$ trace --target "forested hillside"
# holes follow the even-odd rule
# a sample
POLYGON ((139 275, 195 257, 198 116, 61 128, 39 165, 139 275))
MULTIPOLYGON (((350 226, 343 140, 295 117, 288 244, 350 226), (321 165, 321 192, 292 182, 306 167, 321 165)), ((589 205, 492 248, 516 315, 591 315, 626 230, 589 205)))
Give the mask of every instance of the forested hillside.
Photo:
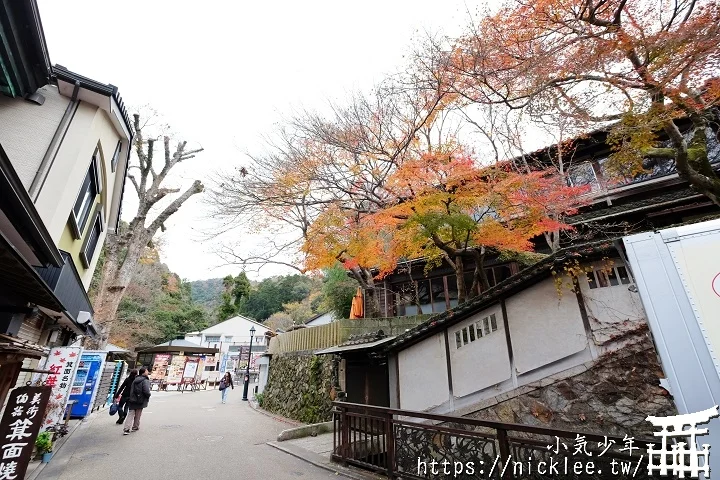
POLYGON ((221 299, 221 295, 223 291, 223 278, 211 278, 213 279, 199 280, 189 282, 191 289, 191 295, 193 302, 197 303, 207 308, 209 312, 213 311, 220 305, 221 299))
MULTIPOLYGON (((155 251, 153 255, 147 255, 141 260, 134 278, 127 288, 126 293, 120 305, 110 338, 110 342, 129 349, 150 346, 167 341, 187 332, 199 330, 209 326, 210 316, 202 305, 193 302, 189 282, 184 282, 164 264, 159 261, 158 255, 155 251)), ((90 294, 94 295, 94 288, 91 288, 90 294)))

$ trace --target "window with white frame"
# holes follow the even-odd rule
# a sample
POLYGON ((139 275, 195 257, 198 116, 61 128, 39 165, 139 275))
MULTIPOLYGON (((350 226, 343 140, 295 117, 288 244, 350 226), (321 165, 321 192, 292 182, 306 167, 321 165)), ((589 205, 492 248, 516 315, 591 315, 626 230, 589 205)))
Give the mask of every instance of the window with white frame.
POLYGON ((219 343, 220 341, 220 336, 206 336, 205 339, 206 342, 211 343, 219 343))
POLYGON ((458 349, 494 332, 497 331, 497 315, 494 313, 481 319, 470 325, 456 331, 455 332, 455 336, 456 348, 458 349))
POLYGON ((98 150, 96 150, 93 156, 79 193, 78 193, 71 217, 71 224, 73 228, 73 232, 76 239, 80 238, 90 217, 91 212, 96 196, 101 192, 101 188, 98 150))
POLYGON ((609 287, 630 284, 631 282, 626 266, 620 265, 609 268, 599 268, 587 273, 588 284, 590 289, 609 287))
POLYGON ((114 172, 116 171, 117 164, 119 160, 122 149, 122 141, 118 140, 115 151, 114 150, 113 156, 111 160, 111 171, 114 172))
POLYGON ((90 228, 87 233, 81 249, 79 257, 84 268, 90 268, 91 264, 99 245, 100 237, 103 231, 103 222, 102 207, 98 204, 93 215, 90 228))

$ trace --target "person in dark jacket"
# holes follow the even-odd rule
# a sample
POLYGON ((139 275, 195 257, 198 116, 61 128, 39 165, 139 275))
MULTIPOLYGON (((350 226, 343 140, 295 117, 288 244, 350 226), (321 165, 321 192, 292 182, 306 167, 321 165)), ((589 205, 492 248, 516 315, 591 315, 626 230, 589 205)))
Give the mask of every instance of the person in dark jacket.
POLYGON ((235 389, 232 380, 232 375, 228 370, 225 374, 221 380, 220 385, 221 391, 222 403, 224 404, 226 403, 228 390, 230 388, 235 389))
POLYGON ((132 383, 128 400, 129 408, 129 412, 124 424, 123 434, 128 435, 131 431, 135 431, 139 430, 140 420, 143 409, 147 407, 151 393, 150 389, 151 385, 148 376, 147 368, 139 368, 139 374, 132 383))
POLYGON ((128 412, 128 400, 132 384, 138 374, 138 369, 132 369, 117 391, 116 403, 118 404, 118 417, 117 424, 122 424, 127 416, 128 412))

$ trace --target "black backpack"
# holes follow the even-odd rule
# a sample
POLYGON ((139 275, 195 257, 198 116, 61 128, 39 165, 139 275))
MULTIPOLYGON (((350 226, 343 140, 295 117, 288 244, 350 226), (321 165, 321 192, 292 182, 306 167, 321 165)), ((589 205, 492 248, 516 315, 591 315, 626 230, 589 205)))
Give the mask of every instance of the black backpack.
POLYGON ((129 403, 140 404, 144 403, 144 393, 142 390, 142 381, 138 385, 138 389, 135 388, 135 383, 132 384, 130 391, 129 400, 128 398, 129 403))

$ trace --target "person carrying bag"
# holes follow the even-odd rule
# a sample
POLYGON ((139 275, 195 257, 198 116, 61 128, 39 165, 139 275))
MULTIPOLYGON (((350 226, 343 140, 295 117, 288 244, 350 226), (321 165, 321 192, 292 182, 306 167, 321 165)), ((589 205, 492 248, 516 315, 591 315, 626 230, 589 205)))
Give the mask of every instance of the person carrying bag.
POLYGON ((228 387, 235 389, 232 381, 232 377, 230 372, 226 372, 220 382, 219 387, 221 394, 222 399, 222 403, 225 404, 227 399, 228 387))

